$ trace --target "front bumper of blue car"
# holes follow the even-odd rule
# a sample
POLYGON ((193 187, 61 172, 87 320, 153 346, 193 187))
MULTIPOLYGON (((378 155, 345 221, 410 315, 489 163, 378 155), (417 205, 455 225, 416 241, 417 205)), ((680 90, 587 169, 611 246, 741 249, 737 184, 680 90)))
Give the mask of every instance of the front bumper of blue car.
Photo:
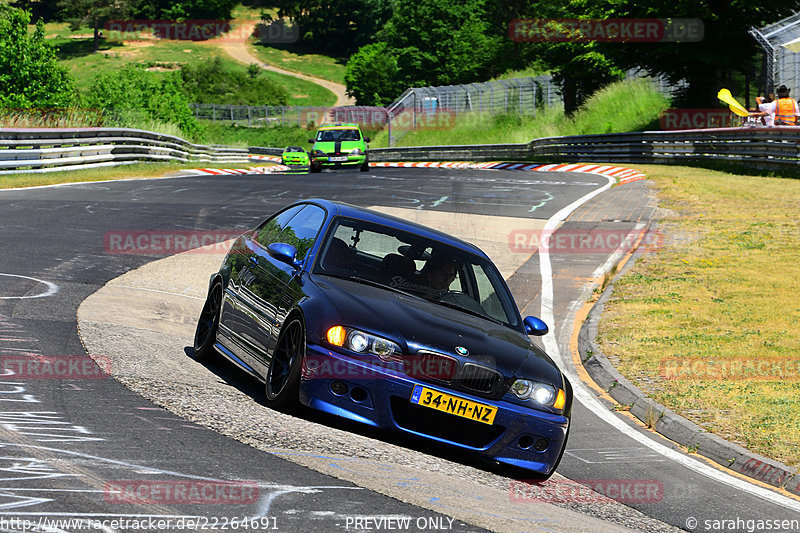
POLYGON ((570 421, 566 416, 541 411, 502 399, 490 399, 441 386, 435 382, 421 381, 407 375, 396 366, 376 364, 309 343, 302 371, 299 401, 315 409, 386 430, 398 431, 469 450, 490 460, 530 470, 548 476, 557 464, 565 445, 570 421), (452 397, 495 409, 493 423, 489 424, 417 404, 411 401, 416 389, 419 394, 420 387, 452 397))

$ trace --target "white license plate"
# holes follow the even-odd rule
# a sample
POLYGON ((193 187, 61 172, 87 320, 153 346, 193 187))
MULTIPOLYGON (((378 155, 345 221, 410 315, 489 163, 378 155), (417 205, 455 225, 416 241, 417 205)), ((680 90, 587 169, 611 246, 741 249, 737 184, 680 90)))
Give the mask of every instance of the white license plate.
POLYGON ((347 156, 331 156, 330 158, 329 156, 329 161, 334 162, 345 162, 348 160, 347 156))

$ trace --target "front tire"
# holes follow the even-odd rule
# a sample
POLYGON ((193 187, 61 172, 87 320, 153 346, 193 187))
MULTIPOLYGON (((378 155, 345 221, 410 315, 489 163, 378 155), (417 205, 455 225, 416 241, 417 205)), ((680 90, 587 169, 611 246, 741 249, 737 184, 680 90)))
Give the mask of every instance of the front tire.
POLYGON ((266 402, 270 407, 286 409, 296 407, 299 399, 300 370, 306 349, 306 341, 305 330, 302 320, 298 317, 293 317, 285 327, 278 340, 267 375, 266 384, 266 402))
POLYGON ((216 339, 216 335, 219 324, 223 293, 222 282, 216 281, 209 292, 198 322, 194 339, 193 348, 193 353, 194 359, 200 362, 211 362, 218 358, 218 354, 214 346, 216 339))

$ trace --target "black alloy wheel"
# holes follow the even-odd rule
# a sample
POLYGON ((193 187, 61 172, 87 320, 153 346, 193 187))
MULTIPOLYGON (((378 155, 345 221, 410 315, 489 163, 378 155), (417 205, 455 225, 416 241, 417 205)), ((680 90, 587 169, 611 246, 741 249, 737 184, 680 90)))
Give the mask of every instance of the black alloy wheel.
POLYGON ((193 348, 193 353, 194 359, 200 362, 211 362, 218 358, 218 354, 214 346, 216 339, 216 335, 219 323, 223 295, 223 291, 221 282, 217 281, 210 290, 202 311, 199 318, 194 339, 193 348))
POLYGON ((300 369, 306 348, 305 330, 302 320, 298 317, 293 317, 285 327, 278 340, 269 369, 266 382, 266 403, 272 408, 288 408, 295 407, 298 402, 300 377, 300 369))

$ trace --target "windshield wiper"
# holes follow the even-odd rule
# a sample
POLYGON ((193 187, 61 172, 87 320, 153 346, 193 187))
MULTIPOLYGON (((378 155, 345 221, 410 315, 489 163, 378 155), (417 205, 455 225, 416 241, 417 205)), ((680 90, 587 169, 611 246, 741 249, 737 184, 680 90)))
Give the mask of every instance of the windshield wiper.
POLYGON ((340 275, 341 274, 322 273, 324 275, 363 284, 374 287, 385 289, 408 296, 416 297, 416 296, 400 289, 375 281, 354 276, 340 275))
POLYGON ((506 326, 508 325, 495 318, 490 316, 470 309, 459 305, 455 303, 445 301, 437 300, 427 300, 441 305, 446 307, 464 312, 471 315, 491 321, 499 325, 508 327, 506 326))

